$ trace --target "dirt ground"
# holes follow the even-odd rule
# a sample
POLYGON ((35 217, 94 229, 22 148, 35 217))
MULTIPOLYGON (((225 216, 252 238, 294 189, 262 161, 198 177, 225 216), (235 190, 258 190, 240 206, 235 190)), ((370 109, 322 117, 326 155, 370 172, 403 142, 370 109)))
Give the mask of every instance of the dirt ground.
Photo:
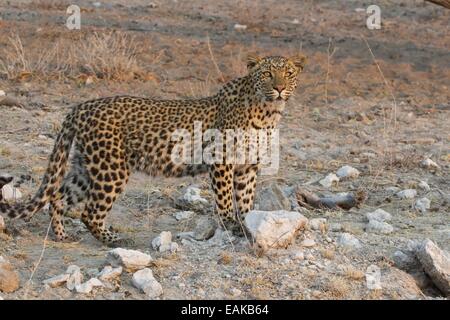
MULTIPOLYGON (((329 226, 339 224, 341 228, 318 231, 307 229, 287 250, 273 250, 259 257, 243 238, 233 241, 177 241, 182 249, 174 254, 157 253, 151 248, 150 241, 162 231, 171 231, 173 235, 193 229, 198 218, 207 213, 198 212, 188 221, 177 221, 172 214, 178 211, 173 202, 187 185, 199 185, 207 199, 212 200, 206 176, 178 179, 152 178, 136 173, 110 215, 110 223, 137 243, 131 248, 150 253, 155 260, 151 268, 164 290, 161 299, 382 299, 436 298, 442 296, 423 273, 410 274, 397 268, 393 260, 394 251, 405 249, 409 240, 431 239, 444 250, 450 251, 450 11, 422 1, 371 1, 381 7, 382 29, 370 31, 365 25, 367 1, 237 1, 182 0, 158 1, 76 1, 81 9, 81 30, 68 30, 64 24, 70 2, 61 0, 0 1, 0 89, 21 105, 0 105, 0 173, 13 175, 26 199, 37 189, 61 121, 72 105, 87 99, 123 94, 167 98, 199 97, 213 93, 226 81, 245 74, 245 57, 248 53, 289 55, 301 51, 309 58, 295 96, 289 101, 280 127, 281 151, 278 175, 260 177, 258 191, 271 182, 283 188, 302 187, 325 194, 363 190, 369 195, 362 207, 349 210, 301 210, 309 218, 325 217, 329 226), (366 232, 365 214, 379 208, 391 212, 394 231, 388 235, 366 232), (326 188, 316 182, 344 165, 350 165, 362 172, 358 178, 326 188), (382 290, 368 290, 364 273, 371 264, 381 268, 382 290), (338 246, 336 241, 342 232, 348 232, 360 240, 363 248, 350 250, 338 246), (418 189, 417 198, 401 200, 389 193, 389 187, 418 189), (431 208, 424 214, 411 208, 415 200, 425 196, 431 200, 431 208), (440 165, 438 170, 421 168, 419 162, 428 157, 440 165), (426 192, 416 187, 420 181, 426 181, 432 189, 426 192), (313 247, 301 247, 305 238, 316 240, 313 247), (306 257, 301 261, 291 258, 299 251, 306 257), (245 30, 235 29, 236 24, 247 25, 245 30)), ((131 285, 131 274, 124 273, 115 287, 98 289, 88 295, 74 293, 64 288, 45 288, 41 281, 64 272, 70 264, 77 264, 87 276, 106 265, 105 255, 109 249, 94 239, 77 219, 68 218, 68 230, 82 239, 75 243, 54 243, 51 233, 44 245, 50 217, 42 211, 29 222, 6 220, 8 232, 0 237, 0 255, 9 260, 20 274, 20 288, 15 293, 0 293, 4 299, 146 299, 144 295, 131 285)))

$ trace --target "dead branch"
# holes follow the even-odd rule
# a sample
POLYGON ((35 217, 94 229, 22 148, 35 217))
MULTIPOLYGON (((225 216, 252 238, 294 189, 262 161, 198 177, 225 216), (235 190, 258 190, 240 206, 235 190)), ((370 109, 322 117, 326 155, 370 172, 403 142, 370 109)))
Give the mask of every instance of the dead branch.
POLYGON ((314 193, 306 189, 298 188, 296 194, 297 200, 300 205, 305 207, 321 209, 336 209, 340 208, 346 210, 348 210, 354 207, 359 207, 366 201, 367 195, 365 191, 359 190, 354 193, 348 193, 344 195, 337 195, 322 197, 320 197, 314 193))
POLYGON ((442 6, 448 9, 450 9, 450 0, 427 0, 425 1, 431 2, 438 5, 442 6))

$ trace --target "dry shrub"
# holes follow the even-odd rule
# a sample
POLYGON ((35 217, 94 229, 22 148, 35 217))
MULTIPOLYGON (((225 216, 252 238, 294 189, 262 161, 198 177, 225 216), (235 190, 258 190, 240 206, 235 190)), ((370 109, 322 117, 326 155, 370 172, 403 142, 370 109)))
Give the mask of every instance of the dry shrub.
POLYGON ((143 79, 147 78, 147 72, 139 66, 136 57, 139 53, 135 37, 119 32, 96 33, 96 32, 74 40, 60 39, 52 48, 36 52, 23 46, 21 38, 16 34, 9 37, 7 46, 0 53, 0 75, 11 80, 28 80, 32 78, 48 80, 71 78, 84 80, 88 77, 116 81, 125 81, 133 79, 143 79))
POLYGON ((322 290, 326 292, 330 295, 335 298, 341 299, 344 298, 349 295, 351 289, 347 281, 347 280, 344 279, 340 277, 331 277, 322 290))
POLYGON ((38 53, 32 59, 30 52, 26 52, 21 39, 16 33, 8 38, 8 46, 0 53, 0 74, 6 75, 7 79, 13 79, 22 80, 30 78, 33 75, 44 74, 48 74, 48 67, 54 59, 54 50, 44 50, 38 53))
POLYGON ((74 64, 73 69, 86 73, 100 79, 117 80, 122 81, 140 77, 141 71, 136 59, 136 55, 138 54, 137 45, 134 38, 122 33, 113 32, 103 34, 95 33, 91 35, 84 41, 79 44, 80 46, 75 49, 76 55, 72 57, 74 64))

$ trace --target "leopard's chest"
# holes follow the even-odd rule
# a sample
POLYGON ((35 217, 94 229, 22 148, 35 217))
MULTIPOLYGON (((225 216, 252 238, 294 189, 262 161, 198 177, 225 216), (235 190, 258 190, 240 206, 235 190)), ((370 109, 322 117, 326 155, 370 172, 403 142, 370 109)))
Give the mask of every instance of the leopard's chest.
POLYGON ((275 128, 278 124, 282 118, 282 114, 285 108, 285 101, 281 100, 277 100, 272 102, 265 102, 260 105, 254 106, 250 116, 253 127, 257 127, 262 129, 266 129, 275 128))

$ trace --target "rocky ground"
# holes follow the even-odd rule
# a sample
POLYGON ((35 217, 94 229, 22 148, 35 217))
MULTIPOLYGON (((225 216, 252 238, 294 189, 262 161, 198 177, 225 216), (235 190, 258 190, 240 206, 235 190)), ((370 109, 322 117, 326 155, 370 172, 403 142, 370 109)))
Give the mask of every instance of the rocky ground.
POLYGON ((218 228, 207 177, 164 179, 135 174, 108 219, 114 227, 136 241, 132 251, 112 252, 94 239, 77 219, 79 211, 68 213, 67 229, 82 240, 72 243, 56 243, 48 233, 49 216, 43 211, 29 222, 0 220, 0 292, 2 299, 430 299, 448 298, 450 234, 450 88, 450 11, 422 1, 373 1, 381 7, 382 29, 369 31, 365 25, 367 2, 361 1, 239 1, 220 3, 209 1, 115 1, 101 2, 81 1, 81 29, 69 31, 64 25, 69 1, 42 0, 38 1, 0 1, 0 29, 0 61, 0 105, 0 173, 15 178, 3 191, 4 198, 31 196, 37 188, 63 116, 73 104, 88 99, 119 94, 176 98, 207 95, 214 92, 223 82, 245 73, 244 56, 250 52, 287 55, 302 50, 309 59, 296 94, 290 101, 280 126, 280 168, 276 175, 259 177, 257 210, 287 210, 299 212, 284 248, 276 248, 276 243, 261 250, 261 244, 280 230, 266 221, 287 221, 276 213, 265 220, 253 220, 254 226, 265 225, 265 232, 255 236, 260 248, 245 238, 234 237, 218 228), (364 195, 353 208, 316 208, 302 196, 305 191, 321 197, 364 195), (192 196, 180 201, 187 192, 192 196))

